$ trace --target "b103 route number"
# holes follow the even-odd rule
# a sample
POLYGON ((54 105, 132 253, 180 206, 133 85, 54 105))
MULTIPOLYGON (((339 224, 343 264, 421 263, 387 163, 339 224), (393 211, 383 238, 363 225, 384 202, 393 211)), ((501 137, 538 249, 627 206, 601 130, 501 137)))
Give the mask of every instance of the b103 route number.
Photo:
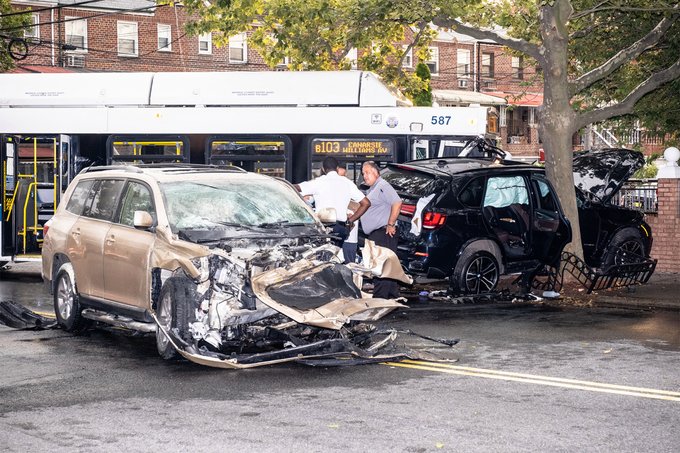
POLYGON ((431 119, 431 124, 434 125, 449 125, 450 119, 451 121, 451 116, 432 116, 431 119))

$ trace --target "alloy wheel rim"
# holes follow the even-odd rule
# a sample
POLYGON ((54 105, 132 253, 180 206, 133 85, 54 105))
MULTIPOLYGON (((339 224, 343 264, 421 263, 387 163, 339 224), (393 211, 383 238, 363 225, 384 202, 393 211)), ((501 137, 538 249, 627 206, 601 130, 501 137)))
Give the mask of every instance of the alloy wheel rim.
POLYGON ((497 267, 493 260, 484 256, 479 256, 470 263, 465 274, 465 284, 468 292, 479 294, 483 292, 489 292, 495 287, 498 277, 497 267))
POLYGON ((57 307, 60 317, 64 320, 70 319, 74 303, 74 293, 69 279, 67 276, 63 276, 59 281, 57 291, 57 307))
POLYGON ((622 244, 618 249, 615 256, 615 264, 619 265, 624 264, 628 264, 638 262, 643 253, 642 246, 638 241, 627 241, 622 244))

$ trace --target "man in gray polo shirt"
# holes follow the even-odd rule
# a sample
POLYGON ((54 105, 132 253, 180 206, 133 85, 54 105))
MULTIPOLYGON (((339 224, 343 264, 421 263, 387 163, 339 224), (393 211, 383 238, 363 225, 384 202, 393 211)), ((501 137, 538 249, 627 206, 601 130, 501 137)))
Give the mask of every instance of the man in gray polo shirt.
MULTIPOLYGON (((362 172, 364 182, 370 186, 366 194, 371 205, 361 218, 361 227, 364 232, 376 245, 388 248, 396 253, 398 239, 396 221, 400 211, 402 201, 392 186, 380 176, 379 168, 375 162, 370 161, 363 163, 362 172)), ((380 278, 374 278, 374 285, 373 298, 394 298, 399 297, 399 287, 396 280, 380 278)))

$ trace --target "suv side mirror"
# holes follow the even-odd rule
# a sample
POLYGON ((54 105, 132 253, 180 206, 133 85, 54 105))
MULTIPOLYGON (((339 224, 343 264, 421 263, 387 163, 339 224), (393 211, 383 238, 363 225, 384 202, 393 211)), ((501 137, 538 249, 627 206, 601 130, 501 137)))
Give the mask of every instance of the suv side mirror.
POLYGON ((134 213, 133 224, 136 229, 150 229, 153 225, 153 219, 151 215, 146 211, 135 211, 134 213))

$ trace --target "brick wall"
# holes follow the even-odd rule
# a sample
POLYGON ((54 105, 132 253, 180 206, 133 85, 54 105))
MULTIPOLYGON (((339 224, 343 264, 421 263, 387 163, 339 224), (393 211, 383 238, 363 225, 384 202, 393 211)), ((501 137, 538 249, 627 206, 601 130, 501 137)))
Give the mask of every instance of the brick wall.
POLYGON ((680 242, 678 238, 678 231, 680 231, 680 179, 659 179, 657 192, 658 206, 658 213, 654 215, 648 215, 646 219, 652 228, 653 237, 652 258, 658 259, 657 272, 680 272, 680 242))
MULTIPOLYGON (((99 17, 88 17, 102 13, 94 10, 62 8, 60 14, 62 20, 68 17, 78 17, 87 18, 87 50, 59 51, 60 44, 66 43, 65 25, 61 24, 61 34, 58 25, 39 25, 39 42, 32 43, 29 49, 29 57, 19 63, 23 65, 31 65, 60 66, 59 57, 65 58, 69 55, 81 57, 85 69, 96 71, 207 71, 269 70, 261 56, 248 47, 247 63, 230 63, 228 57, 228 47, 217 48, 213 39, 212 54, 200 54, 198 50, 198 36, 187 36, 184 30, 184 25, 189 19, 183 6, 159 6, 155 12, 104 15, 99 17), (137 23, 138 37, 138 56, 123 56, 118 54, 117 37, 117 26, 118 20, 137 23), (171 51, 163 51, 158 49, 158 24, 171 25, 171 51)), ((40 18, 39 22, 43 24, 60 20, 56 10, 52 19, 49 11, 39 12, 40 18)))

